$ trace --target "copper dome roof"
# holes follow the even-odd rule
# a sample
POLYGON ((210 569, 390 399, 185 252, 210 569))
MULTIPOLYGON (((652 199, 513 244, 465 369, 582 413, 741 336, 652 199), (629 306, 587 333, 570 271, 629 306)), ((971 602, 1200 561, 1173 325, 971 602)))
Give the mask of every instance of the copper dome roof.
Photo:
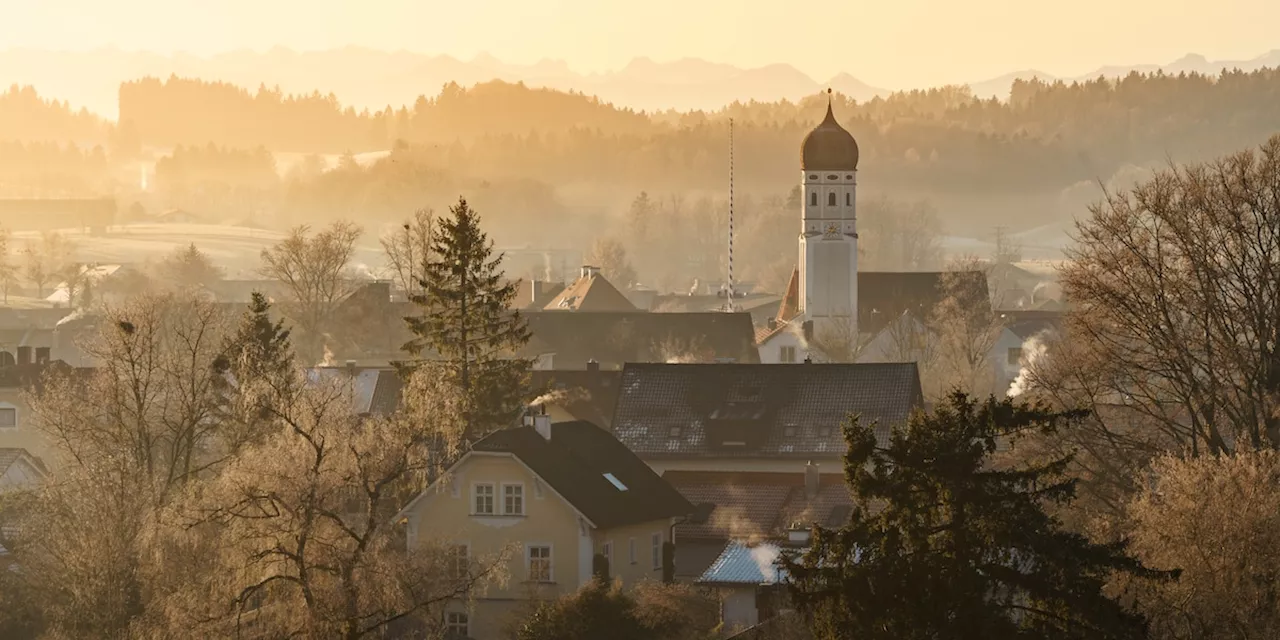
POLYGON ((802 144, 802 170, 832 170, 837 171, 856 170, 859 158, 859 149, 854 137, 836 122, 830 103, 826 115, 822 122, 806 136, 802 144))

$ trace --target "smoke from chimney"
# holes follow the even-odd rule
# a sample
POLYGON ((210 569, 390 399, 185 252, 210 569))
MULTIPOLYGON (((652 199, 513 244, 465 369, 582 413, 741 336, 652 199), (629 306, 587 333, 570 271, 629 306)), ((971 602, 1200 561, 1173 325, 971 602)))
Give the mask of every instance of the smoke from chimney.
POLYGON ((1006 395, 1010 398, 1015 398, 1028 390, 1032 385, 1032 374, 1034 366, 1047 353, 1047 346, 1046 342, 1047 332, 1042 332, 1034 335, 1022 344, 1022 356, 1021 367, 1018 375, 1010 385, 1006 395))

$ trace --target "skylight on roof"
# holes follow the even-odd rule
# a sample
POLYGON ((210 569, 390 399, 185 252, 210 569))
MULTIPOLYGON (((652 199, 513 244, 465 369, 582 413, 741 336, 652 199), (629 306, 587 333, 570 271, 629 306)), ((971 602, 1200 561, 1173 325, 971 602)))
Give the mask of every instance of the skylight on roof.
POLYGON ((628 491, 627 487, 611 473, 606 473, 602 475, 620 491, 628 491))

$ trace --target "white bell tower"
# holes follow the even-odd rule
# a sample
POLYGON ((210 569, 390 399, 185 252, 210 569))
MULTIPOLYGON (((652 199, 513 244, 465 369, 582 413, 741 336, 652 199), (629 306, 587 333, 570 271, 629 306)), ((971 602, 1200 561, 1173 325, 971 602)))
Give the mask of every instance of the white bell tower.
POLYGON ((805 320, 812 321, 815 335, 836 326, 842 331, 856 331, 857 313, 857 278, 856 181, 859 152, 854 137, 837 123, 829 100, 826 117, 805 139, 802 146, 802 185, 804 200, 799 248, 801 307, 805 320))

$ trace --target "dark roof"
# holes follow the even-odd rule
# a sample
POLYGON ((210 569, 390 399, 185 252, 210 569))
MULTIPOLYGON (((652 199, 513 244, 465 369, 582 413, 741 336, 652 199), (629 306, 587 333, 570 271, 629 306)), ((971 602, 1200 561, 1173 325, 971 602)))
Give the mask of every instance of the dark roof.
POLYGON ((824 120, 804 138, 802 145, 802 169, 823 171, 827 170, 842 171, 856 171, 859 159, 859 149, 854 137, 836 121, 830 103, 824 120))
MULTIPOLYGON (((682 534, 677 533, 677 542, 675 546, 675 576, 679 579, 692 580, 702 575, 706 570, 721 554, 725 545, 724 540, 705 540, 685 539, 682 534)), ((677 527, 678 533, 681 528, 677 527)))
POLYGON ((531 372, 530 381, 534 392, 562 396, 555 403, 577 419, 593 423, 610 430, 620 388, 621 370, 539 370, 531 372))
POLYGON ((614 437, 592 423, 579 421, 551 424, 551 440, 544 439, 533 427, 520 427, 493 432, 474 445, 474 451, 505 452, 513 454, 598 527, 609 528, 692 514, 694 506, 614 437), (605 477, 606 473, 613 475, 627 490, 621 490, 605 477))
POLYGON ((1019 337, 1025 340, 1043 332, 1054 331, 1062 327, 1065 317, 1064 312, 1056 310, 999 310, 1007 328, 1019 337))
POLYGON ((612 428, 620 440, 642 457, 839 457, 846 446, 840 427, 851 414, 859 414, 864 421, 877 421, 877 435, 886 439, 892 426, 904 424, 912 411, 922 405, 923 400, 916 363, 834 364, 723 365, 719 364, 628 364, 623 371, 622 387, 612 428), (748 446, 725 447, 727 440, 716 433, 728 436, 741 433, 748 446))
POLYGON ((584 369, 588 361, 594 359, 605 368, 618 368, 626 362, 653 362, 665 360, 664 346, 692 352, 702 359, 754 363, 760 360, 754 344, 754 329, 750 315, 743 313, 655 313, 644 311, 618 312, 582 312, 572 313, 545 311, 523 313, 531 333, 550 346, 555 353, 554 364, 557 369, 584 369))
POLYGON ((987 278, 981 270, 950 272, 858 272, 858 323, 860 331, 874 333, 905 312, 910 312, 917 317, 926 318, 944 297, 948 289, 947 284, 952 283, 950 290, 959 293, 966 300, 990 306, 987 278))
POLYGON ((853 502, 838 465, 830 465, 820 477, 816 494, 810 497, 805 486, 804 473, 668 471, 662 476, 693 504, 709 503, 715 506, 706 522, 677 525, 677 540, 785 539, 787 529, 795 524, 806 525, 815 523, 832 529, 847 524, 853 502))

